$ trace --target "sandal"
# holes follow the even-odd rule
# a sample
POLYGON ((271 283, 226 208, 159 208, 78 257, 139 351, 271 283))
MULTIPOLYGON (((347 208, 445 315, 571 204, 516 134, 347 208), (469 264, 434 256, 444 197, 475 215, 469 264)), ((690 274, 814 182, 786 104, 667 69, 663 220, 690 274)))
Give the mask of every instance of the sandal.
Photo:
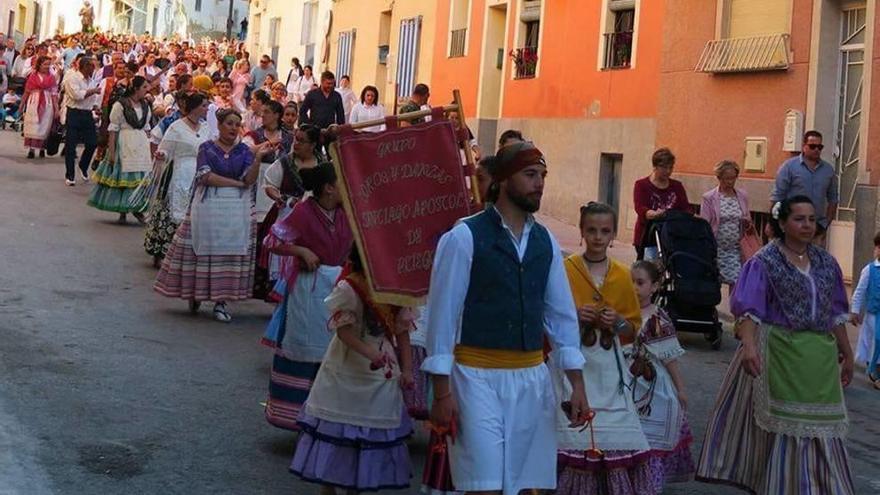
POLYGON ((194 314, 198 312, 201 305, 200 301, 193 300, 189 300, 188 303, 189 310, 191 314, 194 314))
POLYGON ((221 302, 215 304, 213 311, 214 319, 218 321, 226 323, 230 322, 233 319, 227 310, 226 302, 221 302))

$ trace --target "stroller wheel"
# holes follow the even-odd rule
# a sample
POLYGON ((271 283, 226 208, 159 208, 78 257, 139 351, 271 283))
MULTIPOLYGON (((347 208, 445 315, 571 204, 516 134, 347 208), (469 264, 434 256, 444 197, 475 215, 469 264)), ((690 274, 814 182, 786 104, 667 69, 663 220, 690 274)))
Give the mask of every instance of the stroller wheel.
POLYGON ((717 351, 721 349, 722 343, 723 331, 719 326, 714 329, 711 333, 704 334, 704 337, 710 344, 711 349, 717 351))

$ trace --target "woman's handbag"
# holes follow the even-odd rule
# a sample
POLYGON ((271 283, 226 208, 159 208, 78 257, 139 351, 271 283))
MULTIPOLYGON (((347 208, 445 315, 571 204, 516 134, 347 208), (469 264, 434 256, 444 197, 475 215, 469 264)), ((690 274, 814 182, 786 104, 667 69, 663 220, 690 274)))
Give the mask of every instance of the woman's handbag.
POLYGON ((61 143, 63 139, 63 127, 57 120, 53 125, 47 138, 45 148, 46 154, 49 156, 54 156, 58 154, 61 143))
POLYGON ((756 254, 762 247, 762 243, 760 238, 754 225, 751 225, 747 228, 746 228, 740 242, 741 260, 744 262, 756 254))

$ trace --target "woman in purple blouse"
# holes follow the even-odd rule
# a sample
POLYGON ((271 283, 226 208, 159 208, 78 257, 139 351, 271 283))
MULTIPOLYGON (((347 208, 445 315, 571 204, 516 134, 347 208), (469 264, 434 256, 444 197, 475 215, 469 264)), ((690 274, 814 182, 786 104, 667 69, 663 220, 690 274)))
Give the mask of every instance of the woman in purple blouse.
POLYGON ((737 319, 736 333, 741 343, 729 367, 708 425, 697 473, 697 480, 733 485, 754 493, 851 495, 854 491, 844 440, 848 423, 843 391, 853 377, 853 355, 845 330, 848 307, 840 266, 830 254, 811 243, 816 231, 815 209, 809 197, 797 196, 773 206, 775 241, 767 245, 745 264, 732 296, 731 307, 737 319))
POLYGON ((217 112, 219 136, 216 140, 203 143, 199 148, 194 191, 188 214, 176 233, 154 285, 155 290, 165 296, 186 299, 192 312, 196 313, 202 301, 215 301, 213 313, 217 321, 230 322, 231 318, 226 302, 251 298, 253 284, 256 237, 256 223, 254 219, 254 192, 260 164, 264 156, 275 153, 277 143, 267 142, 257 145, 252 149, 238 140, 241 128, 241 115, 233 109, 223 109, 217 112))

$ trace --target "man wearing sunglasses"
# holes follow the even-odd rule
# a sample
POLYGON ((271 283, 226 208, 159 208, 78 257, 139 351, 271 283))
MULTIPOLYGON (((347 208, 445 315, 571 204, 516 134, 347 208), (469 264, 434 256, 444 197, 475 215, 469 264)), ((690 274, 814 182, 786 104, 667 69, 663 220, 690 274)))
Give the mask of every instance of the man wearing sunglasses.
POLYGON ((824 246, 828 227, 836 216, 839 199, 838 179, 834 167, 829 163, 821 159, 821 153, 824 148, 822 134, 814 129, 804 133, 802 153, 786 161, 778 170, 773 190, 771 194, 771 208, 776 203, 785 199, 800 195, 809 197, 815 206, 817 219, 817 226, 815 243, 824 246))

